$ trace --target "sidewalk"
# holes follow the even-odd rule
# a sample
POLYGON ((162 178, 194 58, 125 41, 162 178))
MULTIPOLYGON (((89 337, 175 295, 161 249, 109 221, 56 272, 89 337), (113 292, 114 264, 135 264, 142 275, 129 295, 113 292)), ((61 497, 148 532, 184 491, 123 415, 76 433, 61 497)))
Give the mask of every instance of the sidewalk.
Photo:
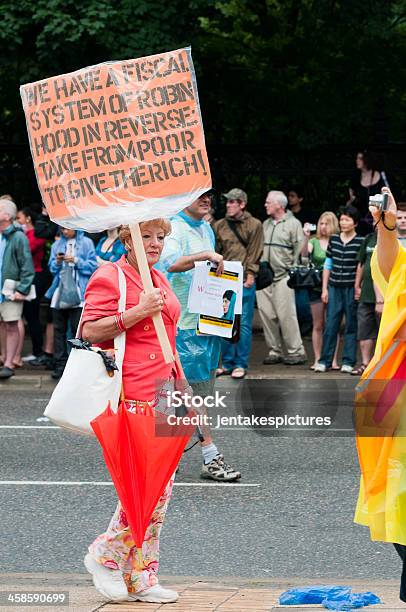
POLYGON ((50 607, 16 606, 12 607, 1 605, 1 611, 26 610, 32 612, 43 612, 47 609, 56 612, 67 610, 78 612, 131 612, 135 611, 153 612, 158 610, 169 612, 258 612, 307 610, 311 612, 315 610, 324 610, 323 606, 279 606, 278 597, 283 591, 294 586, 304 586, 314 584, 332 584, 350 586, 356 591, 372 591, 380 597, 383 603, 365 608, 365 610, 381 610, 392 611, 405 609, 405 604, 398 599, 399 585, 397 581, 360 581, 349 579, 338 579, 314 580, 289 578, 262 580, 251 580, 227 577, 215 580, 203 577, 162 577, 161 581, 163 585, 177 590, 181 594, 178 602, 173 604, 119 603, 106 602, 93 587, 90 576, 85 574, 0 574, 0 595, 4 598, 3 593, 8 591, 31 592, 69 592, 69 607, 54 606, 50 607))
MULTIPOLYGON (((338 378, 341 380, 348 378, 355 380, 351 376, 332 371, 325 374, 315 373, 309 369, 312 362, 312 353, 311 342, 309 338, 304 339, 305 350, 308 356, 308 362, 300 366, 288 366, 284 364, 278 364, 270 366, 263 365, 263 359, 267 356, 268 352, 262 332, 256 328, 253 338, 252 352, 250 362, 250 367, 248 371, 247 378, 253 379, 258 378, 276 379, 293 378, 302 379, 310 377, 323 379, 330 378, 338 378)), ((5 381, 0 381, 0 389, 23 389, 27 388, 52 390, 56 383, 51 377, 50 372, 42 368, 36 368, 27 364, 20 369, 17 369, 15 376, 5 381)))

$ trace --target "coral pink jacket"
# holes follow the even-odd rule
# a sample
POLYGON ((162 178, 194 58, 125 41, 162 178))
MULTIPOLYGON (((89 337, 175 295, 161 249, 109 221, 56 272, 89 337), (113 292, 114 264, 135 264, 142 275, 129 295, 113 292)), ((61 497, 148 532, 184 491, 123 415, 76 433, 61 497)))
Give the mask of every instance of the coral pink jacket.
MULTIPOLYGON (((162 383, 170 378, 175 368, 174 364, 165 364, 162 352, 151 317, 147 317, 126 331, 126 346, 123 367, 123 386, 126 399, 147 400, 153 400, 162 383)), ((126 310, 138 304, 143 287, 141 279, 139 275, 132 266, 128 264, 124 255, 115 265, 109 263, 102 266, 94 273, 88 284, 85 295, 85 306, 82 323, 96 320, 116 314, 118 309, 119 294, 118 273, 116 265, 120 266, 125 275, 127 284, 126 310)), ((175 354, 176 346, 176 328, 180 313, 180 304, 163 274, 152 268, 151 273, 153 283, 156 288, 161 288, 165 303, 162 313, 163 319, 172 349, 175 354)), ((102 349, 112 348, 113 340, 98 344, 102 349)))

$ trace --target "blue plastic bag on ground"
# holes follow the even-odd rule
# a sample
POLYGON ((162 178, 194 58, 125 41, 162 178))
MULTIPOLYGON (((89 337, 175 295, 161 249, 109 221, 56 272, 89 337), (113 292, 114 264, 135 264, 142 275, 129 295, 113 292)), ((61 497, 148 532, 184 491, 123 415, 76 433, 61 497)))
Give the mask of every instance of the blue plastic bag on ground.
POLYGON ((340 597, 336 598, 329 596, 321 603, 326 608, 331 610, 344 611, 360 608, 373 604, 381 603, 381 599, 371 592, 362 592, 360 593, 350 593, 349 596, 341 598, 340 597))
POLYGON ((371 592, 353 593, 350 587, 326 585, 315 585, 313 586, 292 588, 282 594, 279 599, 279 604, 284 605, 317 604, 322 604, 326 609, 341 611, 346 611, 374 604, 381 603, 381 599, 371 592))
POLYGON ((379 597, 373 593, 371 592, 363 592, 358 595, 361 595, 363 599, 364 603, 364 605, 371 605, 381 603, 381 601, 379 597))
POLYGON ((349 596, 351 591, 350 587, 325 585, 314 585, 314 586, 291 588, 282 594, 279 599, 279 604, 284 605, 315 604, 320 604, 330 596, 333 598, 349 596))

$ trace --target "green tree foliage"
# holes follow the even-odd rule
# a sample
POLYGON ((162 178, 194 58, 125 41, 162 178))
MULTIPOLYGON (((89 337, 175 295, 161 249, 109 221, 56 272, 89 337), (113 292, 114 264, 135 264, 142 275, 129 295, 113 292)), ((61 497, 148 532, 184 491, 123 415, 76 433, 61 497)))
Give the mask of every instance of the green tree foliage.
MULTIPOLYGON (((171 49, 187 44, 195 37, 195 29, 200 29, 198 24, 199 2, 186 3, 181 0, 172 0, 168 4, 157 0, 88 0, 83 3, 72 0, 38 0, 34 3, 29 0, 20 0, 19 4, 12 0, 2 0, 0 4, 2 23, 0 34, 2 53, 0 57, 0 110, 1 114, 0 139, 4 142, 23 141, 25 128, 19 95, 19 84, 74 70, 103 61, 136 57, 171 49)), ((200 5, 208 4, 200 0, 200 5)))
POLYGON ((305 147, 326 143, 370 142, 387 136, 392 140, 404 140, 404 113, 406 7, 405 3, 376 0, 300 0, 218 0, 214 17, 201 17, 200 24, 213 41, 209 51, 214 56, 213 50, 221 56, 216 68, 216 81, 221 84, 225 99, 220 108, 224 115, 216 117, 223 127, 223 139, 240 142, 239 132, 244 125, 242 137, 246 142, 290 143, 305 147), (224 120, 227 112, 230 119, 224 120))
POLYGON ((1 28, 0 87, 0 140, 9 143, 26 141, 25 130, 18 89, 20 84, 72 70, 101 61, 134 57, 192 44, 197 70, 206 131, 209 142, 241 144, 288 144, 307 149, 325 143, 367 143, 377 139, 403 142, 405 137, 405 66, 406 5, 404 0, 280 0, 119 0, 46 0, 28 1, 0 0, 1 28))

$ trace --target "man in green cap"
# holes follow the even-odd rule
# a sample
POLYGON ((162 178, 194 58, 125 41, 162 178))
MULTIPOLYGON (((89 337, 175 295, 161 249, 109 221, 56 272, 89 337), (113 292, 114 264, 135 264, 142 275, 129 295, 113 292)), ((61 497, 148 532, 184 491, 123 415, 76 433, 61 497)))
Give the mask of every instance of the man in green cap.
POLYGON ((217 375, 231 374, 233 378, 239 379, 244 377, 247 370, 252 341, 252 322, 254 313, 255 295, 255 282, 263 249, 263 231, 261 222, 255 218, 246 210, 247 204, 247 195, 242 189, 234 188, 224 195, 227 200, 226 207, 227 211, 226 217, 217 221, 213 227, 216 237, 216 251, 223 255, 224 260, 239 261, 243 264, 244 272, 243 299, 239 341, 234 344, 222 340, 222 367, 217 369, 217 375))

